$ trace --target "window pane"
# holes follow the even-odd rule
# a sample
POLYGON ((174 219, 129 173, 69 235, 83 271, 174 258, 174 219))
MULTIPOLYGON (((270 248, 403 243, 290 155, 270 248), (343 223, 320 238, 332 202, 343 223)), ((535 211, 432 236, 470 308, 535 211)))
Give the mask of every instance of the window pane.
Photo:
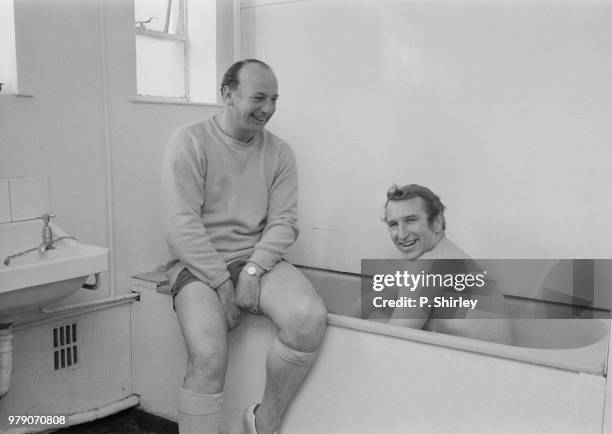
POLYGON ((17 92, 17 67, 16 62, 15 39, 13 0, 0 0, 0 83, 4 83, 0 93, 12 93, 17 92))
POLYGON ((136 35, 137 73, 137 91, 139 95, 171 97, 186 97, 185 86, 185 73, 184 42, 176 40, 167 40, 140 35, 136 35))
MULTIPOLYGON (((182 0, 134 0, 135 12, 135 23, 143 22, 141 26, 149 30, 154 30, 162 32, 166 32, 166 25, 168 26, 167 33, 183 35, 184 33, 182 15, 182 0), (150 20, 147 24, 145 22, 150 20)), ((140 23, 135 25, 141 27, 140 23)))

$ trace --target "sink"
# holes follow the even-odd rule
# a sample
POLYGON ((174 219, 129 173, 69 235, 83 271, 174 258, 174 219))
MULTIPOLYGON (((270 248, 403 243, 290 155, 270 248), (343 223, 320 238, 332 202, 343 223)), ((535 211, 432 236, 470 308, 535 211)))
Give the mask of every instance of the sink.
MULTIPOLYGON (((54 248, 41 253, 37 250, 11 259, 9 265, 5 265, 3 261, 8 256, 38 246, 41 242, 41 234, 42 224, 40 220, 26 221, 0 224, 0 323, 9 318, 15 318, 18 313, 36 309, 56 302, 71 295, 81 287, 89 275, 108 270, 108 248, 84 244, 72 239, 64 239, 54 244, 54 248)), ((60 227, 50 222, 54 240, 66 234, 60 227)))

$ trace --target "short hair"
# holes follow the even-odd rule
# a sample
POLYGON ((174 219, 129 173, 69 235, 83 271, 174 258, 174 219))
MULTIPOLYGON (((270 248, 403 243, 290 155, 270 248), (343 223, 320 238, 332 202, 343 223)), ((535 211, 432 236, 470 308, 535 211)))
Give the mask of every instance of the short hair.
MULTIPOLYGON (((441 201, 438 195, 432 192, 429 188, 415 184, 400 186, 393 184, 391 188, 387 192, 387 200, 384 207, 385 212, 389 202, 390 201, 397 201, 419 197, 422 199, 425 205, 427 215, 427 219, 430 226, 432 225, 436 217, 440 216, 442 221, 442 230, 446 230, 446 225, 444 213, 446 207, 441 201)), ((384 212, 382 217, 387 217, 384 212)))
POLYGON ((223 77, 220 89, 221 94, 223 95, 223 90, 227 85, 231 90, 235 90, 239 84, 239 72, 245 65, 250 64, 257 64, 272 71, 271 67, 264 62, 257 59, 252 58, 238 61, 231 65, 225 73, 223 77))

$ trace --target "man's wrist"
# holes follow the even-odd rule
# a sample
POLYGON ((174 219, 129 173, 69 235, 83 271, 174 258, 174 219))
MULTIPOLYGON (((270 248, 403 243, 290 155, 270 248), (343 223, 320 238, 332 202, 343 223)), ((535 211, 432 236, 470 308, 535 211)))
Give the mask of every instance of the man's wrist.
POLYGON ((241 271, 251 277, 253 277, 260 278, 266 271, 266 270, 257 264, 249 261, 245 265, 242 269, 241 271))

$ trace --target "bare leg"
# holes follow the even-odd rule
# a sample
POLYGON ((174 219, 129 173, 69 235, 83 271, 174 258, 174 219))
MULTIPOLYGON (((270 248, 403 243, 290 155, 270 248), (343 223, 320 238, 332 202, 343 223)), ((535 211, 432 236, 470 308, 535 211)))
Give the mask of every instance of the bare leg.
POLYGON ((222 394, 227 363, 227 328, 224 312, 216 292, 201 282, 191 282, 184 287, 175 298, 175 307, 187 349, 187 369, 179 400, 179 429, 181 434, 204 433, 217 433, 221 414, 222 394))
POLYGON ((281 262, 262 278, 260 308, 279 328, 279 333, 268 353, 266 365, 267 378, 263 398, 256 414, 256 426, 259 434, 271 433, 279 429, 283 414, 314 363, 321 342, 325 331, 327 313, 322 301, 308 281, 295 267, 285 262, 281 262))

